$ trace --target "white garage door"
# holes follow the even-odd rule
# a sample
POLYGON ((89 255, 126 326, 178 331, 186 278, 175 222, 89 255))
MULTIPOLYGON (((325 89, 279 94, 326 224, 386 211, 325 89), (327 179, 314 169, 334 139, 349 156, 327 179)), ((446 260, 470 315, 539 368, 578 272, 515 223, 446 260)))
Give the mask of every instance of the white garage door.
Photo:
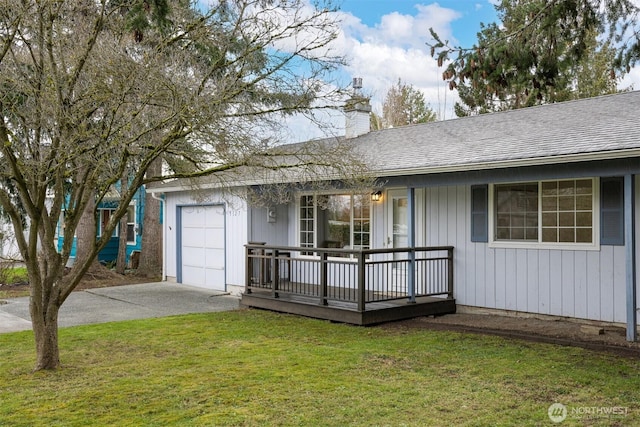
POLYGON ((225 291, 225 214, 223 206, 190 206, 181 208, 181 282, 185 284, 217 290, 225 291))

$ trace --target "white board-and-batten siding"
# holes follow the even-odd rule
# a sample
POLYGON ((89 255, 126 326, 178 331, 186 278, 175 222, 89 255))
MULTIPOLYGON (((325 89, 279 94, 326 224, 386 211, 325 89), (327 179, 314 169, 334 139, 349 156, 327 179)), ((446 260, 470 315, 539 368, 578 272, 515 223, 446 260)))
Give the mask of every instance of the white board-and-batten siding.
POLYGON ((165 273, 168 280, 177 280, 177 264, 178 260, 177 235, 179 231, 179 224, 177 224, 177 216, 178 210, 184 207, 207 206, 224 206, 225 222, 225 284, 236 287, 244 287, 246 266, 244 245, 248 242, 248 214, 246 202, 238 197, 213 191, 205 193, 199 192, 196 199, 190 192, 166 193, 165 200, 166 205, 165 210, 166 219, 165 224, 165 273))
MULTIPOLYGON (((471 191, 468 185, 425 188, 424 200, 425 220, 425 241, 427 246, 454 245, 454 296, 458 305, 614 322, 626 323, 625 247, 601 245, 599 250, 560 250, 528 248, 492 248, 486 243, 472 243, 470 233, 471 191)), ((636 207, 636 224, 640 222, 640 207, 636 207)), ((636 242, 640 236, 640 231, 636 226, 636 242)), ((640 193, 640 185, 636 185, 636 192, 640 193)), ((640 194, 636 194, 636 200, 640 200, 640 194)))

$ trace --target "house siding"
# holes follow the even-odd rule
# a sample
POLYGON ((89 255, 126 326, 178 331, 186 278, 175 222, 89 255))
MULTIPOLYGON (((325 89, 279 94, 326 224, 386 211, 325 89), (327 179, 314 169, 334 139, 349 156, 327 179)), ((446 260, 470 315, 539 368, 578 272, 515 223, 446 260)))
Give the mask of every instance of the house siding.
MULTIPOLYGON (((458 304, 469 306, 616 322, 626 322, 625 281, 625 246, 600 246, 600 251, 570 250, 492 248, 486 243, 471 243, 470 229, 471 213, 471 186, 459 185, 426 188, 423 207, 425 214, 426 244, 430 246, 454 245, 454 296, 458 304)), ((636 185, 636 200, 640 200, 640 191, 636 185)), ((640 236, 640 231, 636 229, 636 241, 640 236)), ((640 214, 636 208, 636 224, 640 214)))
POLYGON ((264 242, 272 245, 285 246, 290 245, 289 235, 290 233, 290 208, 286 205, 278 205, 271 208, 275 210, 275 218, 273 222, 268 222, 267 217, 267 207, 250 207, 249 210, 249 240, 253 242, 264 242))
POLYGON ((226 285, 237 286, 244 286, 245 282, 246 269, 244 245, 248 242, 248 213, 246 202, 239 197, 212 191, 204 193, 198 193, 196 199, 192 193, 186 192, 167 193, 165 199, 166 224, 165 229, 165 257, 166 261, 165 272, 167 279, 177 280, 177 264, 178 260, 177 235, 178 230, 177 217, 178 209, 185 206, 192 206, 223 205, 225 209, 225 277, 226 285))

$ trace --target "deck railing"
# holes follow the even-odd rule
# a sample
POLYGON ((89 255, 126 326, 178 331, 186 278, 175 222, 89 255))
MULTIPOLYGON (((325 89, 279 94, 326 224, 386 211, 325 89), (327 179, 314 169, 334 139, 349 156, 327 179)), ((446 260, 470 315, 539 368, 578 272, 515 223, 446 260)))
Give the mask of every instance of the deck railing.
POLYGON ((330 302, 355 303, 359 311, 364 311, 367 304, 404 298, 413 303, 418 297, 431 296, 453 298, 453 246, 358 250, 326 248, 308 248, 251 244, 246 245, 246 280, 245 293, 259 292, 268 293, 275 299, 284 294, 306 297, 326 306, 330 302))

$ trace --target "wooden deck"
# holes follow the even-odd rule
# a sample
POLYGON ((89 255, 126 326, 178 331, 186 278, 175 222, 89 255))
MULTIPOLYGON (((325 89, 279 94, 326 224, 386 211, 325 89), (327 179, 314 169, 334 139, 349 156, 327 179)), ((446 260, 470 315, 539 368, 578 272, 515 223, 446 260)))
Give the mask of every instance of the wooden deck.
POLYGON ((453 296, 453 247, 391 249, 387 250, 344 250, 313 248, 280 247, 249 244, 247 248, 247 283, 240 303, 245 306, 358 325, 370 325, 422 316, 455 313, 456 305, 453 296))
POLYGON ((438 315, 456 313, 455 299, 432 297, 417 297, 415 304, 405 299, 371 303, 367 304, 365 311, 358 311, 356 302, 328 301, 327 305, 319 304, 316 298, 299 295, 285 294, 280 294, 278 298, 274 298, 271 293, 260 291, 242 295, 241 304, 248 307, 258 308, 332 321, 365 326, 429 315, 438 315))

